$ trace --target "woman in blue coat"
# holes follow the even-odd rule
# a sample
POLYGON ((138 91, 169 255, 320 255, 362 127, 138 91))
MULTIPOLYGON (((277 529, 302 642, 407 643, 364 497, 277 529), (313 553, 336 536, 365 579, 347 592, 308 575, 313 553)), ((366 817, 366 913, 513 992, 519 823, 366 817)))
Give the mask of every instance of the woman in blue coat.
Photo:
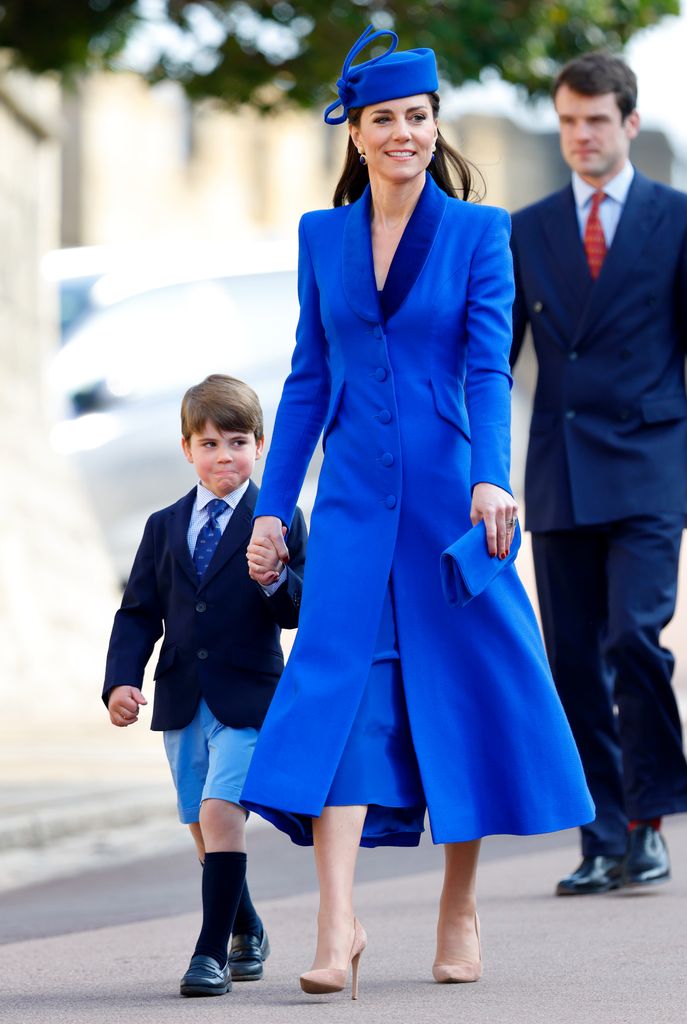
POLYGON ((470 191, 469 170, 437 131, 437 66, 432 50, 395 51, 396 34, 368 29, 348 55, 338 85, 342 116, 324 115, 329 123, 349 122, 349 152, 333 209, 305 214, 300 223, 299 289, 300 315, 291 373, 285 384, 261 490, 249 559, 252 574, 259 575, 261 547, 273 544, 286 561, 281 525, 290 522, 310 458, 322 431, 325 453, 313 515, 298 636, 257 745, 241 800, 304 845, 314 842, 321 894, 314 968, 300 979, 305 992, 343 989, 349 961, 356 967, 366 937, 352 914, 352 881, 358 845, 417 845, 427 808, 434 843, 446 843, 445 878, 440 905, 434 975, 437 981, 474 981, 482 974, 474 886, 480 836, 497 833, 532 834, 568 828, 593 819, 594 813, 575 746, 552 682, 535 617, 512 563, 511 541, 517 540, 516 505, 509 485, 511 304, 514 296, 506 212, 457 200, 448 165, 458 166, 464 199, 470 191), (353 66, 362 47, 383 34, 393 37, 386 53, 353 66), (492 576, 484 592, 467 601, 492 576))

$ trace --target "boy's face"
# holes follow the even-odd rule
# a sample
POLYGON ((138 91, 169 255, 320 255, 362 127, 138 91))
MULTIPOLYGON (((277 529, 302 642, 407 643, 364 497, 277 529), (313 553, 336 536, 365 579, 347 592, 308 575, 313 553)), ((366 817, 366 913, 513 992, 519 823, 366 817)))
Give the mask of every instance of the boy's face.
POLYGON ((201 481, 205 487, 218 497, 223 498, 238 488, 251 476, 256 460, 261 458, 264 446, 264 437, 257 442, 252 432, 230 431, 220 431, 212 422, 207 421, 201 433, 192 435, 188 441, 182 437, 182 448, 188 462, 194 465, 201 481))

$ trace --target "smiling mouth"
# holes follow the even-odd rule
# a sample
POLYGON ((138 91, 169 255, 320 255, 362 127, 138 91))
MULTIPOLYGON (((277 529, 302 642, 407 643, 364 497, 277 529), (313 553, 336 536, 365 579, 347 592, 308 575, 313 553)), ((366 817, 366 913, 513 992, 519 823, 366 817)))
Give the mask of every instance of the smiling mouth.
POLYGON ((396 159, 410 159, 415 155, 415 151, 387 151, 386 155, 396 159))

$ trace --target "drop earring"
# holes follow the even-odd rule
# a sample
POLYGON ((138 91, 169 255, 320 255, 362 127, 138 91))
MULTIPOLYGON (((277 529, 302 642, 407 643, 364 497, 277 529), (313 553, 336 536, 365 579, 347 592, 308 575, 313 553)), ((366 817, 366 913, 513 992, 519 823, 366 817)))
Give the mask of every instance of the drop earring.
POLYGON ((359 150, 359 161, 361 165, 366 165, 367 163, 366 157, 365 154, 363 150, 359 150))

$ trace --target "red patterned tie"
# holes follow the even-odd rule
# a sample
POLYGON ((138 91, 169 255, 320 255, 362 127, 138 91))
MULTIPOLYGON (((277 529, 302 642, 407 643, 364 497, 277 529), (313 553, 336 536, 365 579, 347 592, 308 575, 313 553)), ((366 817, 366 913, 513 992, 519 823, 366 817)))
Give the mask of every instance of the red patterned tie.
POLYGON ((603 191, 597 191, 592 195, 591 207, 585 227, 584 238, 584 246, 590 272, 593 280, 599 276, 607 251, 606 243, 599 215, 599 209, 601 202, 607 197, 603 191))

